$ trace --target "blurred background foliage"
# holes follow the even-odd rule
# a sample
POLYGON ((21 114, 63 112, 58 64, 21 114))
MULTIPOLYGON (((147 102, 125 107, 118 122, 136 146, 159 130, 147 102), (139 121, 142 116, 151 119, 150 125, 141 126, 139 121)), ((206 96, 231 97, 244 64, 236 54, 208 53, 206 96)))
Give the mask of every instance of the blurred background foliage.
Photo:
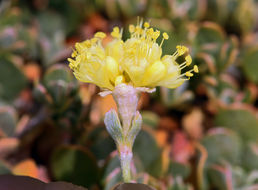
MULTIPOLYGON (((62 180, 96 190, 101 189, 108 190, 122 180, 115 144, 104 128, 103 117, 106 111, 116 106, 111 96, 102 98, 98 95, 99 89, 93 85, 79 83, 73 76, 66 60, 70 55, 75 42, 91 38, 96 31, 110 32, 113 26, 124 27, 126 39, 128 24, 136 23, 137 16, 150 20, 152 25, 170 34, 170 39, 163 44, 165 54, 174 52, 176 44, 182 44, 190 47, 194 63, 199 66, 200 73, 182 86, 174 90, 159 87, 154 94, 142 94, 139 107, 143 116, 143 129, 137 137, 134 147, 134 161, 132 171, 135 181, 153 186, 158 190, 245 190, 258 189, 258 114, 257 110, 258 56, 258 0, 253 0, 122 0, 1 0, 0 5, 0 174, 8 173, 31 176, 47 182, 62 180)), ((108 34, 107 41, 111 38, 108 34)))

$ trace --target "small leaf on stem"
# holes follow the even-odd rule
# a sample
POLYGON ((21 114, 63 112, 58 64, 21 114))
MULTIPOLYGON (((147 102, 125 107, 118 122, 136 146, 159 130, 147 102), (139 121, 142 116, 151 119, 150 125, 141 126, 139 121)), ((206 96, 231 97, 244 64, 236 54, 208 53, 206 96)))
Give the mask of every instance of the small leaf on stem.
POLYGON ((128 133, 128 136, 127 137, 128 141, 131 145, 132 146, 136 137, 139 132, 141 128, 142 122, 142 118, 139 112, 137 111, 135 116, 132 122, 132 125, 128 133))
POLYGON ((123 137, 122 133, 122 129, 120 121, 116 112, 114 109, 111 109, 110 111, 105 114, 104 122, 106 126, 108 132, 116 142, 122 141, 123 137))

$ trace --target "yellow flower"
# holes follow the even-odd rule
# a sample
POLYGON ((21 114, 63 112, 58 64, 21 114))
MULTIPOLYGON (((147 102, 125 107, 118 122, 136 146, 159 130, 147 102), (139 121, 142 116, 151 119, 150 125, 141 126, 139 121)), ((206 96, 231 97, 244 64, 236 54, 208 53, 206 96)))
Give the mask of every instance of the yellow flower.
POLYGON ((122 40, 122 32, 118 27, 114 27, 111 33, 113 40, 103 47, 102 41, 106 36, 106 34, 102 32, 97 32, 92 39, 80 43, 76 43, 75 48, 71 56, 73 58, 68 58, 70 68, 72 69, 76 78, 82 82, 93 83, 102 88, 110 90, 114 90, 116 85, 123 83, 136 87, 142 87, 153 88, 157 86, 163 86, 169 88, 175 88, 181 85, 185 81, 193 76, 193 72, 198 73, 198 68, 196 65, 191 69, 181 74, 181 70, 190 65, 192 61, 188 48, 184 46, 176 46, 177 50, 173 55, 162 55, 162 43, 169 38, 168 33, 163 33, 161 42, 159 45, 156 41, 160 35, 160 31, 152 29, 148 22, 143 23, 141 20, 136 26, 132 25, 129 26, 130 38, 125 41, 122 40), (185 61, 180 64, 176 61, 178 57, 183 57, 185 61))

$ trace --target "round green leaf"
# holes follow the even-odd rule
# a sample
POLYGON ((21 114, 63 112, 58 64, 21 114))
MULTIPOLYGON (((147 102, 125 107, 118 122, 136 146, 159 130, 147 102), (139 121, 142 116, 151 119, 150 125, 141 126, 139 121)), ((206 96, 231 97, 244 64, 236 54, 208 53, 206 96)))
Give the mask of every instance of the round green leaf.
POLYGON ((115 145, 114 141, 108 133, 104 127, 98 127, 91 131, 88 137, 87 141, 89 141, 91 145, 90 144, 90 149, 94 154, 97 158, 99 160, 106 159, 109 155, 110 153, 116 149, 116 145, 115 145))
POLYGON ((241 156, 242 145, 241 140, 233 131, 227 129, 221 128, 216 128, 209 131, 208 135, 203 138, 201 143, 202 143, 208 152, 208 155, 207 164, 216 163, 220 163, 224 161, 228 161, 228 162, 236 164, 240 162, 241 156))
POLYGON ((258 121, 252 113, 248 111, 244 110, 221 110, 217 115, 215 119, 215 125, 225 127, 235 131, 246 141, 252 141, 257 142, 258 138, 258 121))
POLYGON ((0 98, 5 100, 10 101, 17 97, 21 91, 21 90, 25 88, 27 83, 27 80, 22 71, 17 67, 10 61, 7 59, 0 57, 0 98))
POLYGON ((134 156, 138 157, 140 161, 141 161, 145 171, 152 175, 156 177, 161 175, 162 171, 162 168, 161 151, 157 144, 157 143, 154 137, 149 131, 145 130, 141 130, 136 138, 133 148, 133 150, 134 156))

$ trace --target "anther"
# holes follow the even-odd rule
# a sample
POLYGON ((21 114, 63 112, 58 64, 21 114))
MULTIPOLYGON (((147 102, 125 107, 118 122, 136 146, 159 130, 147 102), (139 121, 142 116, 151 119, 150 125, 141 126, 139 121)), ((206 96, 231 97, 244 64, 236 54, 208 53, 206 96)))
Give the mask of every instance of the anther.
POLYGON ((200 72, 199 71, 198 66, 196 65, 194 65, 193 71, 196 73, 200 72))

